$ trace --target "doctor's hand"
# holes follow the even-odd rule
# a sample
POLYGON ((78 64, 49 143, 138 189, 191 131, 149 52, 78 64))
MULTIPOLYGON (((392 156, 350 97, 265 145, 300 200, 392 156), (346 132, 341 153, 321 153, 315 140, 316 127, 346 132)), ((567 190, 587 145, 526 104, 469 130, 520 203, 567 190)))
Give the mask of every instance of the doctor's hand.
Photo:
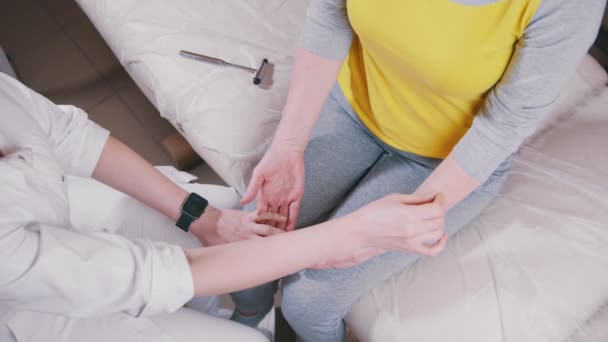
POLYGON ((317 265, 313 268, 319 269, 334 268, 344 268, 357 265, 371 258, 389 251, 397 251, 428 256, 435 256, 444 249, 447 241, 447 236, 444 232, 444 221, 445 211, 443 194, 409 195, 393 194, 371 203, 359 210, 338 220, 342 220, 342 224, 347 225, 364 239, 363 247, 359 252, 334 259, 317 265))
POLYGON ((261 223, 265 221, 272 221, 284 223, 287 219, 279 214, 259 211, 247 212, 238 210, 220 209, 212 207, 208 207, 206 211, 200 219, 194 222, 190 232, 198 238, 204 246, 210 246, 250 239, 254 239, 284 233, 283 230, 261 223))
POLYGON ((294 229, 298 216, 300 203, 304 193, 305 172, 303 152, 295 150, 285 146, 278 146, 273 144, 253 172, 249 186, 241 202, 243 204, 248 204, 257 198, 257 209, 274 213, 287 217, 287 222, 270 220, 266 223, 289 232, 294 229))

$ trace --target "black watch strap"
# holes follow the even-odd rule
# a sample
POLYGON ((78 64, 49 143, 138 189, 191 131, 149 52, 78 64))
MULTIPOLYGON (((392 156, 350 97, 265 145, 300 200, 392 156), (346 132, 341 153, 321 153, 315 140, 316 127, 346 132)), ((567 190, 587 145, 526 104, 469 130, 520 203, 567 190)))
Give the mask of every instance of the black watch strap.
POLYGON ((190 226, 195 220, 196 219, 187 214, 182 212, 182 213, 178 220, 176 224, 176 226, 186 232, 188 232, 190 226))
POLYGON ((200 218, 203 214, 208 205, 208 201, 206 199, 195 193, 190 193, 188 197, 183 201, 181 208, 181 214, 176 224, 176 226, 183 230, 183 231, 188 232, 191 224, 196 220, 200 218))

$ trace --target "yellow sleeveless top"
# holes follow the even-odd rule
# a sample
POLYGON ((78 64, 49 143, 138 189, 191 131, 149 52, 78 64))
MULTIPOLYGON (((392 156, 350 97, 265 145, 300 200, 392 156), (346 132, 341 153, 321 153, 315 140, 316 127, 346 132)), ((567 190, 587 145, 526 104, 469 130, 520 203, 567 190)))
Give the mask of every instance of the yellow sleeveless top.
POLYGON ((465 5, 453 0, 347 0, 348 16, 356 35, 348 57, 339 74, 338 81, 344 94, 363 123, 379 138, 392 147, 427 157, 445 158, 471 125, 473 118, 483 104, 487 92, 501 79, 513 55, 515 47, 538 8, 542 0, 503 0, 483 5, 465 5))

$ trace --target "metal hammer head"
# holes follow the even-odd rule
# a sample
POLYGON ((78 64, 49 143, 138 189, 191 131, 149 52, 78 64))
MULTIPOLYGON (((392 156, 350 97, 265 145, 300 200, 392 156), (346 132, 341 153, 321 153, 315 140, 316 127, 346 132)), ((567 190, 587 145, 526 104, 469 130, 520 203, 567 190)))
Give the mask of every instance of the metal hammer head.
POLYGON ((260 66, 255 73, 253 79, 253 83, 256 85, 260 85, 262 82, 265 74, 264 71, 267 66, 269 62, 266 58, 264 58, 260 66))

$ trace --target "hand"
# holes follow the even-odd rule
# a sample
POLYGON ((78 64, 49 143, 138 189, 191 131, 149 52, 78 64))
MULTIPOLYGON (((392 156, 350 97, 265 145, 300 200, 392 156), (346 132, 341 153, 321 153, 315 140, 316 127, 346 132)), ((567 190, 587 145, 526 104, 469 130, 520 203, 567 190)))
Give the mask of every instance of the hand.
POLYGON ((350 225, 354 234, 360 234, 364 240, 364 247, 379 250, 390 250, 408 252, 429 256, 434 256, 443 250, 447 241, 447 236, 444 232, 444 221, 445 211, 443 194, 409 195, 393 194, 376 201, 357 211, 343 218, 345 224, 350 225))
POLYGON ((280 214, 288 219, 283 222, 268 220, 267 224, 289 231, 294 230, 299 211, 299 207, 304 193, 304 163, 303 152, 279 146, 275 144, 268 151, 253 172, 249 186, 241 202, 245 204, 251 203, 257 197, 257 210, 280 214))
POLYGON ((278 214, 258 211, 250 212, 246 212, 237 210, 219 209, 211 207, 204 214, 201 218, 193 224, 191 231, 204 245, 209 246, 269 236, 284 233, 284 231, 268 225, 259 223, 268 220, 279 222, 285 222, 286 218, 278 214))

